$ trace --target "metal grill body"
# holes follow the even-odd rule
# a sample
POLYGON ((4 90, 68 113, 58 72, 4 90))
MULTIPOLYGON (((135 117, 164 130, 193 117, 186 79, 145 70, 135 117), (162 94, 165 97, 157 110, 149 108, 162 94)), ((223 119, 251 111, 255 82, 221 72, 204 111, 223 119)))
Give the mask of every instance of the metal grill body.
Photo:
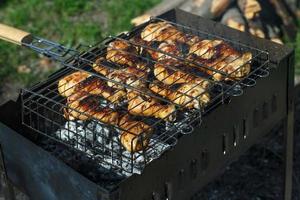
MULTIPOLYGON (((46 136, 38 139, 30 138, 37 144, 43 147, 43 141, 50 137, 54 143, 62 143, 71 146, 75 151, 84 152, 88 159, 95 160, 108 167, 115 176, 114 181, 97 180, 86 173, 78 171, 95 183, 88 182, 92 185, 93 191, 77 191, 79 196, 85 196, 89 199, 158 199, 171 199, 178 200, 187 199, 201 187, 205 185, 221 172, 228 163, 234 160, 265 135, 277 124, 286 119, 289 112, 290 97, 288 93, 292 84, 293 55, 291 49, 235 31, 221 25, 192 15, 179 10, 173 10, 151 20, 156 21, 167 21, 186 33, 193 34, 206 39, 222 39, 240 52, 251 52, 254 58, 251 60, 252 72, 242 79, 229 82, 213 80, 211 76, 206 78, 210 86, 206 89, 211 95, 210 103, 206 107, 189 111, 183 121, 185 126, 172 125, 170 129, 160 129, 165 126, 165 119, 156 119, 136 118, 148 124, 157 131, 148 147, 137 153, 124 155, 122 147, 119 141, 114 141, 116 145, 109 148, 103 143, 111 137, 105 134, 101 135, 102 141, 95 145, 86 143, 87 137, 95 137, 86 134, 78 136, 76 130, 71 131, 67 128, 67 134, 72 134, 81 139, 72 142, 66 141, 60 136, 53 136, 53 130, 61 130, 66 122, 61 111, 65 107, 65 100, 57 93, 57 80, 65 75, 77 70, 87 71, 101 80, 107 80, 107 78, 92 71, 91 66, 107 46, 108 42, 118 39, 127 41, 140 31, 145 25, 135 28, 131 34, 123 34, 105 41, 82 54, 76 54, 73 60, 63 61, 65 68, 50 76, 48 80, 35 86, 29 90, 24 90, 22 95, 23 109, 22 121, 25 127, 21 125, 17 131, 25 133, 26 137, 34 135, 32 129, 46 136), (167 143, 167 147, 160 152, 156 151, 162 143, 167 143), (107 151, 111 159, 119 162, 105 160, 104 156, 107 151), (124 177, 124 171, 129 177, 124 177), (135 162, 142 158, 142 162, 135 162), (97 157, 93 154, 96 150, 97 157), (124 165, 130 167, 124 169, 124 165), (201 122, 201 126, 196 126, 201 122)), ((109 130, 119 128, 91 120, 92 125, 75 122, 76 129, 82 126, 88 127, 91 133, 95 132, 95 127, 99 124, 109 130)), ((126 88, 132 89, 162 101, 166 104, 171 103, 155 94, 145 93, 127 84, 116 83, 126 88)), ((189 62, 200 65, 183 57, 160 52, 165 56, 169 56, 181 62, 189 62)), ((2 135, 3 148, 4 154, 10 154, 5 147, 12 139, 2 135)), ((83 183, 87 180, 79 174, 72 172, 71 176, 83 183)), ((221 74, 226 77, 231 75, 205 66, 199 66, 221 74)), ((130 41, 132 45, 151 50, 152 47, 144 46, 134 41, 130 41)), ((142 56, 138 58, 154 65, 156 61, 142 56)), ((24 187, 24 182, 12 177, 14 184, 24 187)), ((64 195, 61 191, 52 194, 60 200, 64 195)), ((68 179, 70 190, 74 190, 76 184, 68 179)), ((10 125, 12 120, 1 117, 3 122, 10 125)), ((12 166, 16 165, 11 156, 7 162, 12 166)), ((52 188, 56 184, 50 181, 46 187, 52 188)), ((176 105, 179 112, 183 109, 184 105, 176 105)), ((21 174, 26 172, 22 168, 18 168, 21 174)), ((66 163, 74 168, 75 163, 66 163)), ((151 83, 153 80, 149 78, 145 80, 151 83)), ((43 197, 43 193, 38 195, 39 199, 43 197)), ((197 72, 190 75, 197 77, 197 72)), ((128 110, 121 105, 120 109, 128 110)), ((8 171, 14 168, 8 166, 8 171)), ((37 169, 43 171, 39 165, 37 169)), ((107 68, 113 67, 107 64, 107 68)), ((24 188, 31 192, 30 188, 24 188)), ((15 152, 14 148, 9 150, 15 152)), ((21 163, 25 161, 20 158, 21 163)))
MULTIPOLYGON (((153 18, 147 23, 134 29, 132 32, 109 38, 89 50, 77 55, 69 62, 61 62, 67 67, 45 82, 29 89, 25 89, 22 94, 23 110, 23 123, 38 132, 83 152, 106 168, 113 171, 117 168, 118 173, 141 173, 145 166, 177 143, 178 137, 193 132, 195 125, 200 125, 201 117, 218 106, 225 103, 229 97, 242 95, 244 88, 255 86, 256 80, 269 76, 269 57, 268 52, 210 33, 193 28, 161 18, 153 18), (185 51, 184 45, 174 44, 181 50, 178 55, 173 52, 166 52, 151 46, 161 34, 157 34, 159 28, 154 28, 144 37, 146 38, 150 35, 158 35, 150 40, 151 44, 144 44, 146 41, 141 42, 141 32, 147 26, 154 23, 166 23, 180 31, 170 34, 162 39, 166 41, 173 37, 179 40, 185 39, 187 43, 196 44, 190 38, 196 37, 204 41, 209 40, 218 40, 226 43, 225 49, 221 49, 217 45, 215 49, 217 58, 218 51, 227 51, 232 48, 240 54, 220 68, 214 67, 232 55, 229 55, 212 65, 200 63, 196 58, 190 58, 191 55, 210 42, 204 42, 191 53, 181 53, 185 51), (67 101, 60 93, 67 94, 72 88, 63 89, 63 92, 58 93, 68 82, 60 85, 61 78, 75 71, 80 72, 86 75, 90 81, 97 81, 101 84, 109 83, 115 86, 113 94, 105 95, 106 99, 114 99, 106 101, 98 97, 91 97, 94 101, 81 100, 91 102, 91 108, 80 109, 78 105, 72 106, 73 102, 77 103, 82 96, 75 98, 73 94, 67 95, 67 101), (126 122, 116 124, 99 122, 107 116, 98 116, 97 108, 99 112, 110 107, 109 112, 131 114, 136 109, 143 109, 143 104, 150 101, 156 102, 143 111, 144 112, 158 106, 153 115, 160 112, 167 107, 171 109, 174 105, 175 110, 158 119, 141 116, 142 117, 131 116, 136 123, 133 128, 123 127, 126 122), (129 83, 120 82, 108 77, 106 73, 97 73, 95 69, 100 66, 102 71, 114 71, 124 69, 124 59, 131 66, 138 62, 145 68, 154 69, 154 74, 138 76, 129 83), (125 151, 117 135, 125 132, 135 135, 131 142, 141 141, 141 151, 131 153, 125 151), (250 53, 252 58, 231 71, 227 73, 225 69, 243 56, 245 52, 250 53), (117 93, 126 96, 125 90, 136 95, 131 99, 127 99, 128 103, 136 101, 131 107, 111 96, 117 93), (66 124, 66 112, 75 114, 81 118, 90 120, 74 121, 66 124), (161 87, 167 87, 167 91, 178 94, 172 99, 164 98, 158 95, 162 91, 161 87), (234 74, 242 70, 245 65, 251 67, 251 71, 240 78, 233 78, 234 74), (193 83, 185 92, 178 92, 175 86, 185 78, 183 85, 193 83), (136 86, 137 82, 157 86, 159 91, 155 94, 147 88, 136 86), (169 79, 170 84, 166 86, 159 86, 156 78, 164 72, 168 73, 159 81, 163 82, 169 79), (142 124, 149 126, 138 135, 130 131, 142 124), (119 42, 131 46, 125 50, 110 46, 114 42, 119 42), (191 96, 190 91, 195 92, 198 88, 204 90, 196 96, 191 96), (156 60, 149 58, 147 52, 159 55, 156 60), (207 105, 200 105, 204 98, 209 98, 207 105), (171 62, 164 63, 161 57, 167 57, 171 62), (155 74, 155 70, 159 66, 164 70, 155 74), (97 64, 97 60, 104 57, 106 60, 97 64), (214 78, 217 74, 222 77, 221 81, 214 78), (181 103, 177 103, 180 98, 188 99, 181 103), (184 78, 176 76, 175 73, 182 73, 184 78), (176 117, 175 121, 165 122, 176 117), (148 136, 149 129, 154 133, 148 136), (137 50, 142 53, 132 53, 137 50), (205 69, 211 73, 205 74, 205 69), (185 108, 193 105, 193 108, 185 108), (172 64, 175 60, 176 65, 172 64)), ((61 54, 50 52, 50 47, 40 51, 61 61, 61 54)), ((99 85, 84 90, 89 94, 94 94, 98 90, 99 85)), ((61 48, 65 54, 76 52, 61 48)), ((206 54, 208 50, 201 53, 200 57, 206 54)), ((78 87, 85 80, 72 87, 78 87)), ((35 47, 33 42, 29 47, 35 47)), ((59 49, 58 47, 54 45, 53 49, 59 49)), ((33 49, 39 51, 38 47, 33 49)), ((143 68, 142 73, 146 73, 143 68)), ((132 148, 129 152, 134 152, 132 148)))

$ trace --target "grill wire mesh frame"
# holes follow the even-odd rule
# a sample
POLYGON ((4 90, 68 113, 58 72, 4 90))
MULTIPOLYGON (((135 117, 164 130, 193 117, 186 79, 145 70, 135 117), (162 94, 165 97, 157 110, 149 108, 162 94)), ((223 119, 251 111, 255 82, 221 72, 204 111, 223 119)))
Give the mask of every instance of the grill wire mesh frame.
MULTIPOLYGON (((195 125, 200 124, 202 116, 217 106, 223 103, 231 96, 238 96, 242 95, 244 87, 251 87, 256 85, 256 79, 266 77, 269 75, 268 69, 269 57, 267 52, 226 39, 226 38, 207 33, 185 26, 158 18, 152 18, 150 21, 134 29, 130 33, 124 34, 114 37, 110 37, 106 40, 79 54, 79 50, 72 50, 52 42, 46 42, 48 47, 42 47, 39 43, 45 43, 46 40, 38 38, 33 43, 26 46, 38 52, 48 56, 55 60, 59 61, 66 67, 47 80, 29 89, 24 89, 21 96, 22 100, 22 121, 24 125, 44 135, 78 150, 88 156, 94 159, 102 165, 118 173, 141 173, 146 164, 158 157, 165 151, 177 143, 178 138, 181 134, 187 134, 192 132, 195 125), (186 57, 174 55, 130 40, 132 38, 140 34, 143 28, 148 24, 154 22, 166 22, 174 26, 183 33, 197 36, 203 39, 219 39, 227 43, 239 52, 252 52, 253 58, 247 64, 251 63, 251 72, 241 79, 232 81, 217 81, 212 79, 212 76, 205 76, 210 86, 204 91, 210 94, 210 103, 204 108, 187 111, 184 116, 179 125, 168 123, 163 119, 151 119, 144 117, 138 117, 135 119, 150 125, 154 131, 149 144, 140 151, 133 153, 126 152, 117 135, 126 130, 117 126, 103 123, 95 119, 91 115, 89 121, 78 121, 66 122, 63 113, 63 109, 71 109, 66 104, 66 99, 59 95, 57 90, 58 80, 66 75, 76 71, 81 71, 86 72, 103 81, 109 81, 128 89, 133 90, 165 104, 170 104, 170 101, 148 91, 146 92, 127 84, 116 82, 94 71, 92 66, 97 58, 105 55, 110 42, 117 40, 124 41, 135 47, 158 52, 164 56, 168 56, 184 64, 191 63, 196 65, 201 68, 207 68, 215 73, 222 73, 223 76, 231 76, 209 66, 204 66, 189 60, 188 62, 186 57), (108 131, 98 131, 99 127, 108 131), (57 51, 51 52, 53 49, 63 49, 57 51), (72 62, 69 61, 71 57, 72 62)), ((145 56, 132 54, 128 52, 125 52, 138 60, 146 63, 151 66, 157 64, 161 64, 161 62, 145 56)), ((105 68, 110 69, 120 68, 123 67, 116 63, 101 63, 105 68)), ((198 79, 203 76, 185 71, 181 71, 198 79)), ((135 137, 136 140, 143 141, 146 139, 144 133, 135 137)), ((153 78, 139 77, 148 83, 152 83, 153 78)), ((178 111, 183 111, 185 105, 176 105, 178 111)), ((123 105, 118 108, 127 113, 127 108, 123 105)), ((113 50, 124 53, 123 50, 117 49, 113 50)), ((198 97, 192 97, 191 100, 197 100, 198 97)), ((174 69, 171 65, 165 68, 174 69)), ((106 107, 108 103, 113 107, 111 103, 105 102, 106 107)))

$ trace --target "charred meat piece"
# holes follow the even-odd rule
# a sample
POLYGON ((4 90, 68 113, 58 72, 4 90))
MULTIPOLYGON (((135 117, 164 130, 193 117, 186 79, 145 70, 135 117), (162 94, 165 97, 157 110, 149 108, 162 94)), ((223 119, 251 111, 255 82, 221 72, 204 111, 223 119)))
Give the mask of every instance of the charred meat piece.
POLYGON ((250 73, 251 67, 250 62, 252 58, 252 54, 250 53, 246 53, 242 54, 231 54, 226 57, 223 61, 216 61, 210 64, 216 69, 226 74, 226 75, 221 74, 223 73, 214 72, 211 70, 207 70, 207 73, 213 76, 214 80, 220 81, 225 79, 226 80, 239 80, 244 77, 248 75, 250 73))
POLYGON ((112 125, 118 125, 119 113, 116 112, 109 108, 104 108, 100 106, 100 100, 98 96, 93 95, 89 95, 83 92, 81 93, 77 93, 71 96, 67 99, 67 108, 64 109, 64 115, 66 119, 71 120, 84 120, 82 121, 88 120, 93 118, 98 120, 104 123, 112 125))
POLYGON ((100 105, 100 100, 98 96, 92 95, 87 95, 84 93, 77 93, 76 95, 72 95, 68 100, 67 104, 67 108, 64 109, 64 117, 68 120, 80 120, 87 121, 85 120, 95 119, 107 124, 122 128, 121 135, 120 139, 123 146, 130 152, 134 152, 142 150, 143 148, 147 148, 150 138, 152 131, 151 127, 145 123, 139 121, 135 121, 131 119, 129 115, 123 116, 118 112, 106 107, 105 108, 100 105))
POLYGON ((164 22, 158 22, 156 23, 151 23, 145 27, 143 31, 141 33, 141 38, 146 41, 150 41, 169 42, 175 42, 175 41, 184 43, 187 42, 187 39, 185 34, 177 29, 176 27, 168 23, 164 22))
POLYGON ((124 130, 122 130, 120 140, 122 144, 126 149, 128 151, 133 153, 139 151, 144 150, 146 149, 148 145, 153 131, 151 127, 145 123, 138 121, 132 120, 129 115, 122 116, 119 122, 119 126, 124 130))
POLYGON ((137 55, 139 51, 138 50, 137 48, 131 45, 127 42, 122 40, 116 40, 110 43, 109 44, 107 50, 106 59, 113 62, 123 65, 126 65, 133 66, 137 59, 138 58, 134 55, 137 55))
POLYGON ((154 93, 158 94, 163 97, 168 99, 174 103, 182 106, 189 109, 194 109, 192 108, 198 109, 202 108, 206 106, 210 100, 210 96, 205 90, 205 89, 198 84, 192 83, 187 83, 180 85, 178 89, 174 90, 172 89, 168 86, 161 83, 157 81, 156 81, 152 83, 151 83, 149 87, 154 93))
POLYGON ((97 59, 96 60, 93 64, 92 66, 94 70, 100 74, 104 75, 102 76, 107 76, 111 71, 111 69, 107 67, 102 63, 106 61, 107 60, 103 57, 101 57, 97 59))
POLYGON ((124 89, 124 86, 121 84, 127 84, 134 87, 145 87, 145 81, 144 81, 147 77, 150 71, 150 68, 146 66, 147 65, 141 62, 136 63, 132 66, 126 66, 128 65, 120 66, 123 68, 117 69, 109 68, 100 63, 104 61, 102 60, 104 59, 100 58, 99 57, 93 66, 94 70, 103 75, 114 81, 108 81, 108 86, 118 89, 124 89))
POLYGON ((200 42, 202 40, 199 36, 188 34, 186 34, 187 39, 186 44, 190 46, 194 45, 196 43, 200 42))
POLYGON ((210 75, 212 75, 214 80, 220 81, 221 80, 229 80, 234 79, 232 80, 240 79, 244 77, 249 74, 251 68, 250 63, 252 56, 251 52, 241 53, 239 52, 226 43, 222 41, 218 40, 206 40, 192 46, 190 50, 190 54, 187 59, 197 63, 201 66, 191 65, 197 67, 201 71, 203 71, 210 75), (200 47, 204 47, 203 49, 200 47))
POLYGON ((85 80, 92 75, 88 73, 83 71, 77 71, 73 73, 64 77, 58 81, 58 90, 61 96, 67 97, 69 96, 74 92, 75 88, 76 85, 85 80))
POLYGON ((182 83, 192 83, 199 84, 204 88, 208 86, 209 82, 203 78, 194 76, 190 73, 186 73, 184 72, 190 70, 188 66, 179 61, 172 60, 168 59, 170 60, 164 60, 160 62, 155 64, 154 69, 154 74, 157 79, 167 85, 170 85, 182 83))
POLYGON ((156 50, 147 50, 153 59, 156 60, 172 59, 177 60, 176 57, 176 56, 178 57, 182 57, 182 54, 180 48, 179 50, 179 46, 174 43, 170 43, 162 42, 158 47, 158 51, 156 50), (174 55, 175 57, 173 57, 174 55))
POLYGON ((150 71, 150 69, 145 65, 141 63, 134 66, 130 66, 123 69, 115 70, 108 74, 108 78, 115 81, 116 82, 121 84, 117 84, 109 81, 108 84, 110 86, 114 88, 124 89, 123 85, 122 84, 126 84, 137 88, 145 87, 146 85, 145 81, 147 78, 150 71))
POLYGON ((162 105, 159 101, 154 98, 147 95, 140 94, 139 92, 134 91, 130 91, 127 93, 128 105, 128 110, 130 114, 140 116, 153 117, 165 120, 166 121, 173 121, 176 119, 175 112, 176 110, 174 105, 162 105))
POLYGON ((105 81, 97 77, 93 76, 94 77, 90 77, 76 85, 74 88, 74 92, 71 96, 74 94, 75 96, 77 92, 78 93, 83 93, 90 94, 94 95, 101 96, 107 100, 113 103, 119 103, 126 98, 126 92, 123 90, 116 89, 108 86, 105 81))
POLYGON ((216 46, 222 43, 222 41, 220 40, 203 40, 195 43, 190 47, 189 54, 194 54, 203 59, 210 59, 217 53, 217 49, 215 49, 216 46))

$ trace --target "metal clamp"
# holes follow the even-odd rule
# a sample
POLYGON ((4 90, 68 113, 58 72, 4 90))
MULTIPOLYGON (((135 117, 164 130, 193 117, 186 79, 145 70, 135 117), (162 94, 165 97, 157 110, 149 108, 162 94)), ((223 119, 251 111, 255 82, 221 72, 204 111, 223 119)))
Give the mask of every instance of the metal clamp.
POLYGON ((31 43, 25 44, 23 45, 35 51, 40 54, 44 55, 51 58, 52 59, 61 62, 63 62, 67 60, 71 57, 75 56, 79 54, 79 51, 76 50, 71 48, 68 48, 58 43, 41 38, 37 37, 34 37, 31 43))

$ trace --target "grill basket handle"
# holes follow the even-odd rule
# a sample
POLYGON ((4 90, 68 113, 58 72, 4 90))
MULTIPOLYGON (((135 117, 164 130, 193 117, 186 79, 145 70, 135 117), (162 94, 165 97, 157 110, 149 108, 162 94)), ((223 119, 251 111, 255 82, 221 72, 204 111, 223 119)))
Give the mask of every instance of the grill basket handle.
POLYGON ((26 43, 30 43, 32 40, 32 35, 29 33, 16 28, 5 25, 0 23, 0 39, 16 44, 21 46, 22 44, 26 43))

